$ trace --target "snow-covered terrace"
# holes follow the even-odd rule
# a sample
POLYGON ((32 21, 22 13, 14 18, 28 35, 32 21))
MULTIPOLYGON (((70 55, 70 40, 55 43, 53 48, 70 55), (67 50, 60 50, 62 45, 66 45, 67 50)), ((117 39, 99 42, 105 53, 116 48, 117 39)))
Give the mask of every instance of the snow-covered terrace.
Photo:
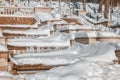
POLYGON ((113 32, 107 32, 103 31, 103 32, 98 31, 94 31, 86 32, 82 31, 84 32, 78 32, 69 34, 71 35, 71 44, 75 44, 73 43, 78 42, 86 44, 96 43, 97 41, 108 42, 119 42, 120 40, 120 35, 117 34, 113 32))
POLYGON ((71 64, 72 62, 72 64, 82 60, 87 60, 95 62, 97 61, 101 61, 105 62, 112 63, 113 60, 117 58, 116 57, 114 51, 116 48, 115 49, 116 44, 115 46, 116 43, 107 43, 97 42, 99 43, 89 45, 79 44, 81 43, 76 43, 75 45, 68 49, 59 51, 56 51, 44 53, 37 53, 33 54, 29 53, 26 53, 14 55, 14 57, 10 57, 10 60, 16 64, 19 65, 31 64, 32 65, 36 64, 51 65, 69 64, 71 64))
POLYGON ((27 47, 31 46, 42 47, 61 47, 70 46, 70 40, 69 36, 65 34, 61 34, 58 32, 56 32, 56 33, 50 36, 50 37, 43 38, 39 37, 41 38, 29 39, 23 39, 25 38, 21 39, 8 39, 8 41, 7 45, 10 46, 14 46, 18 47, 16 46, 21 47, 27 47))
POLYGON ((110 32, 106 31, 108 32, 102 31, 104 32, 98 31, 99 32, 94 31, 90 32, 86 32, 82 31, 84 32, 71 33, 72 37, 72 38, 75 37, 75 38, 80 37, 116 37, 120 38, 120 35, 117 34, 113 32, 110 32), (74 35, 75 35, 76 36, 74 36, 74 35))
MULTIPOLYGON (((116 44, 120 44, 117 41, 115 45, 114 43, 101 43, 102 42, 99 43, 88 45, 79 44, 79 46, 74 46, 71 48, 66 50, 58 51, 54 51, 41 54, 42 53, 30 53, 26 52, 22 54, 20 54, 14 55, 13 59, 11 56, 10 60, 19 65, 20 64, 21 65, 32 64, 30 65, 38 64, 51 65, 68 64, 72 64, 72 65, 65 67, 61 67, 52 69, 49 71, 41 73, 33 74, 35 75, 26 76, 27 80, 35 79, 42 80, 48 80, 46 79, 54 80, 52 79, 61 80, 71 80, 69 79, 78 80, 93 79, 94 77, 94 80, 100 79, 102 80, 103 78, 106 80, 108 80, 108 77, 112 80, 114 79, 117 80, 116 75, 118 78, 119 70, 119 66, 113 65, 111 64, 114 59, 116 59, 115 53, 114 52, 116 44), (110 75, 105 75, 108 73, 110 75), (115 71, 115 75, 114 73, 115 71)), ((40 38, 21 38, 17 39, 17 38, 8 40, 8 45, 13 46, 26 46, 35 46, 39 47, 48 46, 70 46, 69 39, 70 37, 55 35, 53 36, 52 36, 44 38, 38 37, 40 38)), ((108 37, 115 38, 119 38, 120 40, 119 32, 114 33, 113 30, 110 32, 106 32, 103 30, 105 32, 90 32, 72 33, 70 34, 72 39, 76 38, 93 37, 99 37, 110 38, 108 37)), ((88 24, 85 26, 81 27, 75 26, 69 26, 71 27, 65 26, 61 26, 63 27, 58 29, 60 30, 76 29, 98 29, 102 31, 101 27, 98 28, 94 26, 86 20, 84 19, 87 19, 86 16, 79 16, 78 19, 83 24, 88 24)), ((35 16, 33 16, 38 22, 41 21, 55 20, 53 19, 55 18, 51 14, 45 13, 35 13, 35 16)), ((39 30, 17 31, 6 30, 6 31, 4 32, 13 34, 12 33, 29 35, 42 34, 45 32, 45 33, 47 32, 43 30, 43 32, 38 32, 42 30, 39 30), (30 33, 33 32, 35 33, 30 33)), ((53 25, 57 23, 57 22, 55 22, 54 22, 49 25, 45 27, 44 25, 41 29, 45 29, 50 30, 50 28, 53 29, 53 25)), ((21 27, 25 28, 28 27, 27 25, 15 25, 15 26, 20 28, 21 27)), ((5 26, 11 27, 14 25, 6 25, 5 26)), ((20 5, 24 6, 28 4, 23 5, 23 3, 22 2, 20 5)), ((15 13, 15 16, 19 14, 22 14, 20 13, 15 13)), ((98 23, 94 20, 91 20, 95 23, 98 23)), ((106 21, 103 19, 99 21, 106 21)), ((31 28, 34 26, 29 26, 31 28)), ((31 0, 30 3, 31 4, 32 4, 31 0)), ((21 15, 19 16, 23 16, 25 15, 21 15)), ((35 26, 36 28, 39 26, 35 26)), ((62 23, 60 22, 58 22, 58 23, 62 23)), ((97 5, 92 5, 95 6, 97 5)), ((0 25, 3 26, 5 25, 0 25)))
POLYGON ((28 14, 11 14, 13 15, 9 14, 0 14, 0 17, 27 17, 25 18, 30 17, 32 17, 33 19, 34 15, 35 14, 30 15, 32 14, 28 15, 30 14, 26 15, 28 14))
POLYGON ((16 34, 25 35, 23 36, 27 35, 25 36, 29 35, 38 36, 43 36, 41 35, 46 36, 50 35, 50 30, 46 30, 36 29, 29 29, 24 31, 16 30, 17 31, 9 30, 5 30, 4 29, 3 34, 14 34, 12 35, 16 34))
MULTIPOLYGON (((51 22, 48 24, 45 23, 44 25, 41 25, 40 29, 42 30, 46 30, 55 31, 56 30, 59 24, 60 25, 65 24, 69 24, 67 22, 63 20, 59 21, 54 20, 56 21, 52 22, 51 22), (58 25, 57 25, 57 24, 58 24, 58 25)), ((46 21, 45 20, 45 22, 46 22, 46 21)))
POLYGON ((46 25, 55 24, 53 25, 57 24, 68 23, 61 19, 50 19, 52 20, 41 21, 40 25, 46 25))
POLYGON ((70 32, 74 32, 85 31, 96 31, 100 30, 95 27, 96 26, 83 25, 79 26, 81 25, 75 25, 67 24, 69 25, 64 25, 60 28, 57 29, 60 30, 62 32, 66 31, 70 32))
POLYGON ((45 66, 46 65, 56 64, 51 61, 53 59, 54 62, 61 63, 61 61, 57 61, 57 59, 62 58, 63 62, 64 64, 67 60, 69 63, 74 61, 77 60, 77 62, 73 63, 71 64, 73 65, 65 66, 64 66, 53 68, 51 70, 43 72, 39 72, 35 74, 27 75, 22 75, 16 77, 19 78, 23 78, 28 80, 33 79, 37 80, 38 79, 40 80, 49 78, 50 79, 54 79, 58 80, 60 79, 64 80, 68 79, 67 80, 71 79, 76 80, 95 79, 93 80, 100 79, 108 79, 108 75, 106 74, 110 74, 109 79, 113 79, 120 80, 118 79, 119 73, 119 65, 114 65, 113 66, 112 61, 117 58, 116 57, 114 52, 116 44, 120 44, 118 43, 103 43, 99 42, 99 43, 89 45, 79 44, 77 43, 73 46, 67 50, 60 51, 48 53, 41 54, 41 53, 32 54, 28 53, 15 55, 13 59, 12 57, 11 60, 22 65, 29 64, 33 65, 34 64, 38 64, 37 62, 43 63, 41 62, 46 62, 45 66), (30 56, 34 56, 35 58, 36 60, 34 61, 30 61, 32 62, 30 63, 27 61, 32 57, 30 56), (43 58, 39 61, 36 61, 37 59, 36 57, 38 56, 43 58), (56 57, 57 58, 52 58, 53 57, 52 56, 56 57), (63 59, 66 59, 65 62, 63 59), (52 59, 50 60, 49 60, 50 58, 52 59), (73 61, 70 60, 73 59, 73 61), (49 64, 46 64, 48 63, 49 61, 49 64))
POLYGON ((6 28, 4 27, 13 28, 38 28, 38 25, 37 24, 31 25, 25 25, 21 24, 19 25, 7 24, 0 24, 0 27, 6 28))

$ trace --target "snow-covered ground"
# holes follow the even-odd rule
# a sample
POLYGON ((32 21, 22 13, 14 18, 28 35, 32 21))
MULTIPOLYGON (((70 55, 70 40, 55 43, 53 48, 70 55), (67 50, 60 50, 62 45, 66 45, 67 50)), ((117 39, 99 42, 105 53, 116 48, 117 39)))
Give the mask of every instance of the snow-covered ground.
POLYGON ((103 62, 95 62, 85 61, 81 61, 79 62, 74 64, 66 67, 63 67, 55 68, 49 71, 41 73, 37 73, 33 75, 26 76, 24 77, 28 80, 34 80, 32 79, 39 80, 44 80, 42 79, 49 80, 49 79, 52 80, 50 79, 57 80, 105 80, 103 79, 108 80, 119 80, 119 76, 120 74, 119 72, 120 68, 119 70, 120 66, 118 65, 114 65, 103 62))
POLYGON ((11 27, 18 28, 38 28, 38 24, 30 25, 25 24, 27 25, 19 25, 7 24, 0 24, 0 26, 5 27, 9 27, 13 28, 11 27))
MULTIPOLYGON (((98 14, 96 13, 98 8, 98 4, 88 3, 86 6, 87 13, 91 13, 92 18, 88 17, 89 16, 83 15, 77 16, 72 13, 73 9, 72 7, 64 2, 59 3, 55 1, 49 2, 38 1, 33 1, 27 0, 29 1, 22 1, 20 2, 17 0, 16 1, 17 6, 22 7, 30 8, 39 7, 47 7, 52 8, 52 9, 51 13, 49 13, 37 12, 31 15, 29 15, 25 17, 30 17, 31 16, 35 18, 37 22, 36 24, 32 25, 4 25, 0 25, 1 26, 5 26, 10 27, 15 26, 13 27, 32 28, 38 28, 38 24, 45 21, 54 20, 62 20, 60 21, 55 21, 45 25, 41 25, 39 29, 31 29, 24 31, 19 31, 21 30, 16 31, 8 30, 4 30, 5 33, 31 35, 49 35, 45 37, 39 37, 33 38, 35 37, 28 38, 27 36, 25 37, 16 38, 12 39, 8 39, 8 41, 7 45, 14 46, 21 46, 28 47, 32 46, 41 47, 61 47, 66 46, 70 48, 62 50, 47 52, 43 52, 38 48, 37 52, 32 51, 32 52, 27 51, 22 53, 21 52, 17 53, 14 49, 14 56, 9 56, 11 62, 13 62, 18 65, 24 65, 28 64, 33 65, 37 64, 50 65, 68 65, 66 66, 62 66, 53 68, 47 71, 40 72, 33 74, 18 75, 14 75, 14 76, 6 72, 0 72, 0 80, 118 80, 120 79, 119 74, 120 76, 120 65, 116 64, 113 64, 113 60, 117 60, 117 58, 115 54, 115 50, 120 50, 120 42, 99 42, 92 44, 87 45, 79 43, 75 43, 72 47, 70 44, 70 39, 77 37, 120 37, 120 29, 114 29, 106 27, 102 25, 94 25, 87 21, 86 19, 88 19, 96 23, 100 22, 107 21, 107 20, 103 18, 103 13, 102 13, 98 16, 100 17, 99 21, 96 21, 96 17, 98 14), (71 18, 75 18, 84 25, 72 25, 61 19, 65 15, 69 15, 66 17, 71 18), (64 30, 68 30, 71 29, 88 29, 99 30, 97 31, 91 31, 85 32, 87 31, 80 32, 76 32, 68 34, 64 33, 60 33, 59 31, 64 30), (56 24, 68 24, 70 25, 65 25, 60 28, 58 28, 56 32, 52 35, 50 35, 50 31, 54 29, 54 25, 56 24), (60 5, 61 7, 60 9, 59 7, 60 5), (61 12, 60 11, 61 8, 61 12)), ((113 25, 116 25, 120 24, 119 15, 120 12, 119 9, 114 9, 115 13, 111 14, 113 15, 113 25)), ((1 44, 0 47, 0 51, 7 51, 9 50, 5 46, 1 44)), ((8 2, 5 1, 0 4, 9 7, 8 2)), ((20 16, 25 16, 20 13, 19 12, 14 14, 20 14, 20 16)), ((15 15, 11 15, 12 17, 15 15)), ((0 10, 3 11, 1 8, 0 10)), ((34 49, 29 49, 32 50, 34 49)))
MULTIPOLYGON (((30 54, 28 53, 15 55, 15 58, 17 62, 20 62, 25 63, 23 62, 29 63, 23 60, 25 59, 23 58, 27 57, 29 59, 30 56, 41 56, 41 61, 45 62, 47 59, 49 62, 47 65, 49 65, 49 64, 52 59, 56 62, 57 60, 56 59, 58 59, 61 60, 60 57, 69 61, 70 62, 74 62, 74 63, 72 65, 57 67, 50 70, 49 71, 39 72, 35 74, 29 75, 20 75, 13 77, 16 78, 22 78, 28 80, 50 80, 48 79, 61 80, 59 79, 64 80, 87 80, 105 80, 103 79, 110 80, 119 80, 119 70, 120 66, 115 64, 113 64, 112 60, 116 59, 116 57, 114 51, 116 47, 116 44, 120 44, 118 43, 103 43, 99 42, 99 43, 89 45, 85 45, 83 44, 77 43, 72 47, 67 50, 47 53, 41 54, 43 53, 30 54), (75 58, 78 61, 76 62, 75 63, 74 61, 75 58), (49 59, 52 58, 51 60, 49 60, 46 58, 48 57, 49 59), (42 60, 42 58, 46 59, 46 60, 42 60), (53 56, 54 56, 53 58, 52 57, 53 56), (18 61, 17 59, 18 57, 18 61), (71 60, 72 58, 72 61, 71 60)), ((57 63, 58 65, 59 61, 57 63)), ((61 62, 64 63, 64 61, 61 62)), ((6 75, 7 77, 6 73, 4 76, 6 75)), ((31 60, 31 62, 30 65, 32 62, 31 60)), ((36 60, 35 62, 37 63, 36 60)), ((120 45, 119 46, 120 48, 120 45)))

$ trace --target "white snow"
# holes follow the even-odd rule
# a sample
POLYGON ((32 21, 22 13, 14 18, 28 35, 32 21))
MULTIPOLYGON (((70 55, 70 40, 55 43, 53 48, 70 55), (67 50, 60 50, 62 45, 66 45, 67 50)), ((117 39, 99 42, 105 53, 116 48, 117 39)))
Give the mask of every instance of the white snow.
POLYGON ((4 30, 3 33, 18 34, 31 35, 50 35, 50 31, 48 30, 35 29, 29 29, 25 31, 19 31, 21 30, 17 31, 19 30, 12 31, 14 30, 4 30))
POLYGON ((71 39, 77 38, 88 37, 118 37, 119 39, 120 35, 117 34, 113 32, 104 32, 106 31, 100 32, 101 31, 98 32, 94 31, 88 32, 83 32, 85 31, 81 32, 71 33, 71 39))
POLYGON ((20 24, 22 25, 18 25, 6 24, 0 24, 0 26, 5 27, 9 27, 22 28, 38 28, 38 25, 37 24, 31 25, 24 25, 20 24))
MULTIPOLYGON (((13 80, 14 79, 18 79, 33 80, 52 80, 50 79, 55 80, 105 80, 103 79, 108 80, 119 80, 120 70, 120 66, 118 65, 109 64, 104 62, 96 62, 84 61, 80 61, 72 65, 67 66, 63 66, 51 69, 51 70, 43 72, 39 72, 35 74, 23 75, 18 75, 14 76, 13 80)), ((5 73, 4 75, 8 74, 9 73, 5 73)), ((4 80, 1 78, 0 78, 0 79, 4 80)), ((2 71, 1 73, 3 73, 2 71)))
POLYGON ((119 68, 120 66, 118 65, 111 65, 107 63, 101 62, 93 62, 85 61, 81 61, 79 62, 69 66, 64 67, 60 67, 52 69, 50 71, 38 73, 31 75, 26 76, 26 80, 34 80, 32 79, 39 80, 44 80, 42 79, 49 80, 49 79, 52 80, 50 79, 55 80, 105 80, 103 79, 110 80, 119 80, 119 73, 120 75, 119 70, 120 70, 119 68))
POLYGON ((96 27, 87 25, 80 25, 82 26, 78 25, 74 25, 68 24, 69 25, 65 25, 58 29, 58 30, 62 31, 63 30, 78 30, 76 29, 82 30, 98 30, 96 27), (97 29, 95 29, 95 28, 96 28, 97 29))
POLYGON ((74 46, 69 49, 60 51, 49 52, 43 53, 29 53, 17 54, 13 57, 15 58, 12 58, 12 61, 17 62, 16 64, 22 64, 20 65, 27 64, 37 64, 52 65, 67 64, 74 63, 81 60, 81 59, 91 61, 93 62, 100 61, 112 63, 112 60, 116 59, 114 51, 115 50, 115 46, 111 45, 111 43, 105 43, 99 42, 99 43, 88 45, 79 44, 75 44, 74 46))
POLYGON ((3 51, 8 51, 7 47, 3 44, 1 42, 0 44, 0 49, 1 53, 3 51))
POLYGON ((7 77, 5 76, 9 77, 13 77, 11 74, 5 71, 3 72, 4 71, 0 71, 0 76, 7 77))
POLYGON ((15 14, 14 15, 8 14, 1 14, 0 16, 3 17, 22 17, 26 18, 24 17, 29 18, 33 18, 35 16, 33 15, 29 15, 23 14, 19 15, 15 14))
MULTIPOLYGON (((39 1, 27 0, 29 1, 21 1, 15 0, 15 4, 19 7, 31 8, 31 10, 27 10, 21 9, 18 13, 17 11, 14 15, 10 15, 9 16, 14 17, 33 17, 36 19, 37 23, 33 25, 10 25, 4 24, 6 25, 0 25, 1 26, 11 27, 28 28, 38 28, 38 24, 41 22, 52 20, 60 20, 62 16, 67 15, 68 18, 75 18, 79 20, 83 25, 84 26, 72 25, 67 25, 63 26, 57 30, 79 29, 89 29, 100 30, 98 31, 80 32, 76 32, 69 34, 62 33, 56 32, 53 35, 45 37, 41 37, 33 38, 34 37, 29 38, 25 37, 12 39, 8 39, 8 45, 17 46, 25 46, 31 47, 29 46, 44 47, 62 47, 66 46, 70 48, 64 50, 54 51, 43 53, 38 49, 38 53, 34 53, 34 51, 28 52, 27 51, 21 54, 18 54, 21 52, 15 54, 14 57, 10 56, 9 57, 11 61, 18 65, 23 65, 28 64, 35 65, 33 64, 54 65, 69 65, 67 66, 62 66, 53 68, 50 70, 42 72, 39 72, 35 74, 24 75, 20 75, 14 76, 6 72, 0 72, 0 80, 7 80, 3 77, 6 77, 7 79, 11 78, 9 79, 15 78, 12 80, 17 80, 20 78, 27 80, 119 80, 120 78, 120 65, 113 64, 113 60, 116 60, 115 49, 120 50, 120 42, 98 42, 94 44, 87 45, 79 43, 75 43, 73 46, 69 47, 70 45, 70 38, 73 39, 77 37, 120 37, 120 30, 118 29, 113 29, 105 27, 106 26, 98 25, 96 26, 87 21, 86 19, 88 19, 93 22, 96 23, 107 21, 110 21, 108 20, 103 18, 103 9, 102 12, 99 16, 100 17, 99 21, 96 21, 96 16, 99 14, 94 13, 94 8, 96 12, 98 8, 98 4, 88 3, 86 6, 87 12, 91 13, 91 14, 93 18, 90 18, 85 15, 83 15, 77 16, 72 14, 73 8, 69 8, 69 5, 64 2, 59 3, 55 1, 47 2, 43 2, 43 0, 39 1), (37 12, 35 13, 32 11, 34 7, 46 7, 53 8, 51 13, 47 13, 37 12), (59 6, 61 6, 61 11, 60 13, 59 6), (29 15, 24 15, 25 12, 25 14, 32 13, 29 15)), ((33 35, 38 35, 45 34, 49 35, 50 30, 54 30, 54 25, 57 24, 67 24, 67 22, 63 20, 59 21, 56 21, 49 24, 43 25, 42 25, 40 29, 31 29, 24 31, 18 31, 6 30, 3 32, 10 33, 18 34, 33 35)), ((119 9, 115 10, 114 8, 114 13, 112 14, 113 20, 113 26, 117 26, 120 25, 119 14, 119 9)), ((2 44, 0 44, 0 51, 8 51, 6 47, 2 44)), ((7 7, 9 6, 8 2, 4 1, 0 4, 7 7)), ((0 8, 0 12, 5 10, 0 8)), ((6 15, 0 15, 3 16, 8 16, 8 15, 4 14, 6 15)))
POLYGON ((41 38, 31 39, 9 39, 7 45, 16 46, 20 46, 18 47, 22 46, 26 47, 29 46, 44 47, 51 47, 49 46, 54 47, 58 47, 62 46, 60 47, 70 46, 70 40, 69 35, 63 34, 65 33, 61 34, 60 32, 57 32, 55 33, 49 37, 43 38, 39 37, 41 38))
MULTIPOLYGON (((5 1, 1 1, 0 5, 6 7, 8 7, 10 5, 7 1, 3 0, 5 1)), ((0 8, 0 10, 1 10, 1 9, 0 8)))
POLYGON ((35 18, 37 22, 42 21, 43 22, 44 21, 53 20, 54 19, 52 15, 49 13, 37 12, 36 11, 34 18, 35 18))
POLYGON ((54 15, 55 19, 61 19, 61 15, 60 14, 56 14, 54 15))
POLYGON ((90 80, 101 80, 105 79, 108 80, 108 76, 109 78, 109 80, 118 80, 119 76, 118 75, 120 74, 119 71, 120 66, 118 65, 116 65, 112 64, 112 60, 116 58, 115 55, 115 53, 113 52, 115 48, 110 44, 112 43, 96 43, 98 44, 86 45, 81 45, 83 44, 79 45, 82 49, 80 51, 77 56, 82 57, 79 61, 71 65, 67 66, 65 66, 57 67, 45 72, 39 72, 35 74, 26 76, 25 77, 26 80, 32 80, 30 79, 34 80, 32 79, 39 80, 44 80, 42 79, 47 80, 51 79, 54 80, 87 80, 85 79, 90 80))

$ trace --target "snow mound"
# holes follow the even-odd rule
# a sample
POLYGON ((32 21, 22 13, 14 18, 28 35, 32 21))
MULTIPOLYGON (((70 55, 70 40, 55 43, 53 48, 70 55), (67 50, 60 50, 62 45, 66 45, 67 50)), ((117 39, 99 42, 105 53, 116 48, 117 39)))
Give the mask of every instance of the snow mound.
POLYGON ((53 80, 108 80, 109 77, 109 80, 119 80, 120 76, 119 78, 120 72, 120 68, 119 70, 120 66, 118 65, 111 65, 107 63, 101 62, 93 62, 85 61, 81 61, 79 62, 78 62, 74 64, 69 66, 63 67, 54 68, 46 72, 41 72, 31 75, 29 75, 25 77, 27 79, 25 80, 44 80, 42 79, 46 80, 50 80, 48 79, 53 80), (32 76, 32 79, 31 78, 32 76))

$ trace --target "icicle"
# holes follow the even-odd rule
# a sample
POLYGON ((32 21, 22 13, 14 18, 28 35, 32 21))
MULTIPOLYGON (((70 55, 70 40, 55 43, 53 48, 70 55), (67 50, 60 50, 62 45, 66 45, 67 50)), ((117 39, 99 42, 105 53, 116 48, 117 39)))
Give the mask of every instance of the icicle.
POLYGON ((48 51, 52 51, 50 47, 48 47, 48 51))
POLYGON ((31 46, 29 49, 30 54, 32 51, 31 46))
POLYGON ((26 49, 27 54, 28 53, 29 53, 30 48, 28 46, 26 49))
POLYGON ((34 47, 30 47, 30 51, 29 49, 30 53, 34 53, 35 52, 34 47))
POLYGON ((35 53, 35 50, 33 46, 32 49, 32 53, 35 53))
POLYGON ((16 54, 17 54, 16 50, 14 48, 13 53, 16 54))
POLYGON ((40 53, 41 51, 40 47, 37 47, 37 53, 40 53))

